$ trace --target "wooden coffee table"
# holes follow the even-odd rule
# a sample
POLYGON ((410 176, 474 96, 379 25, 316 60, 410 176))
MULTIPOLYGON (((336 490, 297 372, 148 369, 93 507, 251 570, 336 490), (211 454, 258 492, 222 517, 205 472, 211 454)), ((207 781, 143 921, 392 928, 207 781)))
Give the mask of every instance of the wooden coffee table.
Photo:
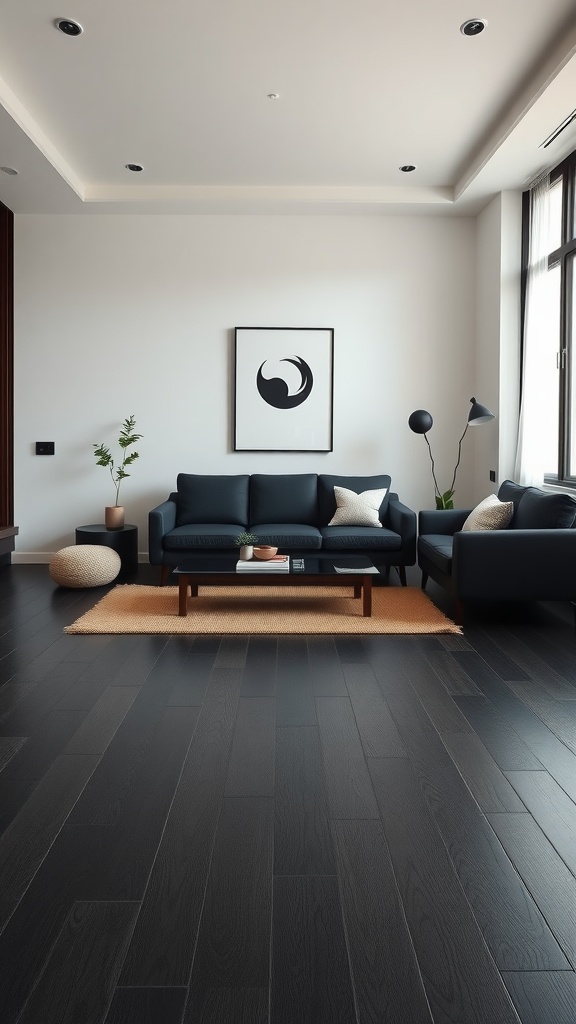
POLYGON ((310 555, 295 557, 290 556, 290 569, 276 571, 269 569, 242 571, 236 571, 237 556, 215 555, 190 556, 173 570, 178 579, 179 616, 187 616, 189 591, 192 598, 198 597, 198 586, 327 586, 352 586, 355 598, 361 599, 363 616, 372 616, 372 581, 374 576, 380 576, 379 571, 368 558, 362 556, 322 557, 310 555), (336 568, 344 568, 346 572, 338 572, 336 568))

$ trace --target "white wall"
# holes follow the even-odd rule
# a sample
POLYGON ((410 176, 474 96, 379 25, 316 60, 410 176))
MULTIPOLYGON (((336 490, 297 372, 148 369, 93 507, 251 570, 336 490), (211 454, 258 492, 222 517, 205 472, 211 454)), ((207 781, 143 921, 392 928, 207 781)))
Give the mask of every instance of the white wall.
MULTIPOLYGON (((133 412, 142 438, 131 478, 123 482, 120 498, 127 510, 127 521, 138 524, 141 559, 147 553, 147 512, 174 488, 177 472, 294 472, 391 473, 393 488, 414 510, 434 505, 430 465, 424 440, 408 431, 407 420, 412 409, 426 407, 436 419, 430 435, 441 489, 448 487, 471 394, 489 405, 492 395, 484 394, 475 374, 475 223, 473 219, 412 217, 136 216, 16 216, 15 227, 15 521, 20 529, 14 561, 46 561, 57 548, 74 541, 74 526, 103 521, 103 507, 115 500, 107 472, 95 465, 91 443, 114 444, 121 421, 133 412), (335 329, 334 452, 327 454, 234 453, 231 449, 233 330, 234 326, 315 326, 335 329), (35 440, 55 440, 55 457, 34 455, 35 440)), ((476 492, 472 454, 466 448, 458 475, 456 503, 467 504, 476 492)))

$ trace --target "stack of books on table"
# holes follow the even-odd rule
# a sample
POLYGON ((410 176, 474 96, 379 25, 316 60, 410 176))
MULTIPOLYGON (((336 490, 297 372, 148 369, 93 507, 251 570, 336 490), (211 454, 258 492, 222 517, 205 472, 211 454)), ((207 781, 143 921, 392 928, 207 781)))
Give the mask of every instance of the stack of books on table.
POLYGON ((274 572, 289 571, 289 555, 278 554, 267 560, 260 560, 255 558, 248 560, 237 560, 236 570, 248 572, 252 571, 257 572, 261 572, 270 571, 274 572))

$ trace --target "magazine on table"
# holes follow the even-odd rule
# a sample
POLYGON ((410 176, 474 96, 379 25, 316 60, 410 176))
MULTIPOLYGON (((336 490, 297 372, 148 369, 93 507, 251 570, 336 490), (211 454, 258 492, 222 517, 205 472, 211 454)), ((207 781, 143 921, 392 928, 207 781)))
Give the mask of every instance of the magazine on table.
POLYGON ((267 571, 275 572, 284 571, 289 571, 290 563, 288 555, 277 554, 269 559, 263 560, 254 559, 246 560, 238 559, 236 567, 236 571, 252 571, 256 572, 267 571))

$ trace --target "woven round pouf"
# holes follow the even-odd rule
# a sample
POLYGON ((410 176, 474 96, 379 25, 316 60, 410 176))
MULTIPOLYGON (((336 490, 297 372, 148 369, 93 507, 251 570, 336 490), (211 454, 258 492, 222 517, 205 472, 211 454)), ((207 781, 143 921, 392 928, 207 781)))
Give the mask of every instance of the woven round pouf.
POLYGON ((121 567, 121 559, 119 554, 108 546, 87 544, 70 546, 61 549, 54 554, 49 564, 50 575, 54 582, 62 587, 79 588, 103 586, 112 582, 117 576, 121 567))

